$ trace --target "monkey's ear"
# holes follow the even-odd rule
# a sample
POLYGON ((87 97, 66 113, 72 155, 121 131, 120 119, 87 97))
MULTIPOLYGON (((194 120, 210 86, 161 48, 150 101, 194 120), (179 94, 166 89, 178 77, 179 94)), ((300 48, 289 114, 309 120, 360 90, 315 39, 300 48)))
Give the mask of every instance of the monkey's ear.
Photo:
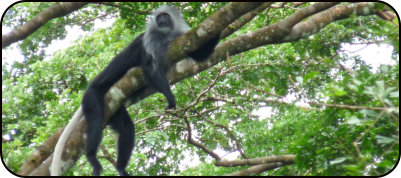
POLYGON ((219 34, 214 37, 198 48, 194 51, 188 53, 188 57, 189 56, 193 59, 198 62, 202 62, 206 60, 206 59, 210 57, 210 56, 213 52, 220 39, 220 34, 219 34))

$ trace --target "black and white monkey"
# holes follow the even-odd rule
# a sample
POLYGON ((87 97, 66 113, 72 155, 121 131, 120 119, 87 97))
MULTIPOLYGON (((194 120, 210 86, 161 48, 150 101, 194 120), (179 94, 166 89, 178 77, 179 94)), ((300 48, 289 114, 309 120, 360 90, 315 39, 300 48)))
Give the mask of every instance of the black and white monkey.
MULTIPOLYGON (((176 105, 176 100, 170 89, 166 74, 166 54, 169 48, 170 43, 188 31, 189 27, 182 17, 179 11, 175 7, 163 6, 154 11, 151 20, 147 23, 145 32, 137 37, 134 41, 113 59, 110 63, 90 84, 83 98, 82 105, 83 112, 88 126, 87 135, 86 156, 88 160, 93 168, 93 175, 100 175, 102 168, 96 156, 97 150, 102 138, 103 125, 105 118, 105 105, 104 101, 105 93, 131 68, 137 66, 141 67, 148 84, 166 97, 168 104, 168 109, 175 109, 176 105)), ((120 175, 129 175, 125 169, 129 161, 134 146, 135 138, 135 130, 134 125, 124 105, 122 105, 110 119, 107 124, 119 134, 118 141, 118 155, 116 168, 120 175)), ((219 40, 220 36, 218 35, 213 38, 194 51, 187 54, 197 62, 205 61, 212 53, 219 40)), ((59 174, 59 169, 53 163, 60 160, 53 159, 51 174, 55 175, 59 174)), ((62 154, 57 152, 58 157, 62 154)), ((53 155, 55 157, 57 149, 53 155)))

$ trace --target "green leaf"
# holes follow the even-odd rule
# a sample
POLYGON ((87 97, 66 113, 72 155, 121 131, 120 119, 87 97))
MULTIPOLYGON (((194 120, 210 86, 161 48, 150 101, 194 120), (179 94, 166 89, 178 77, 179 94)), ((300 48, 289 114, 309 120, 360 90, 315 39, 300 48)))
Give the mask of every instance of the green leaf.
POLYGON ((337 158, 335 159, 330 161, 330 165, 333 165, 338 164, 343 162, 348 158, 342 157, 337 158))
POLYGON ((352 118, 347 119, 347 124, 354 125, 359 125, 357 126, 362 125, 362 123, 360 119, 354 116, 350 117, 352 118))
POLYGON ((389 144, 394 142, 395 141, 394 138, 386 137, 380 135, 376 135, 375 138, 376 138, 378 143, 381 144, 389 144))

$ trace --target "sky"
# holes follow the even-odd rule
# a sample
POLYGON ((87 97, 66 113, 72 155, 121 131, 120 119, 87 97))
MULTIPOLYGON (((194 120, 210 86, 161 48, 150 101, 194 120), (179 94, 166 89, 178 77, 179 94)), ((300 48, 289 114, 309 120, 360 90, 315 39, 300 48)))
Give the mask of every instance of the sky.
MULTIPOLYGON (((377 70, 377 67, 381 64, 394 64, 395 62, 391 60, 392 47, 387 45, 381 45, 379 46, 374 44, 366 47, 363 45, 343 45, 343 50, 349 51, 348 55, 358 55, 369 64, 373 66, 373 70, 377 70)), ((80 31, 79 27, 68 27, 69 32, 65 40, 61 40, 53 41, 52 45, 46 49, 47 54, 51 54, 56 51, 71 46, 73 42, 81 36, 87 34, 82 32, 77 33, 77 31, 80 31)), ((2 49, 2 64, 5 62, 10 63, 14 62, 11 60, 16 60, 20 61, 23 60, 23 56, 19 53, 17 49, 16 49, 3 51, 2 49), (12 59, 7 57, 8 56, 12 56, 12 59)), ((0 12, 3 16, 8 7, 17 0, 0 0, 0 12)), ((396 9, 397 13, 401 11, 401 1, 395 0, 386 0, 383 2, 386 2, 396 9)), ((110 20, 106 22, 95 21, 95 28, 106 28, 110 26, 114 22, 110 20)), ((0 174, 3 177, 17 177, 5 169, 4 165, 0 167, 0 174)), ((401 175, 401 166, 397 166, 399 167, 386 177, 396 177, 396 175, 401 175)), ((12 29, 2 29, 2 35, 8 32, 12 29)), ((268 117, 268 114, 259 116, 262 118, 268 117)), ((261 108, 267 110, 269 108, 261 108)), ((270 113, 268 112, 260 112, 263 113, 270 113)), ((15 42, 13 46, 16 46, 15 42)))

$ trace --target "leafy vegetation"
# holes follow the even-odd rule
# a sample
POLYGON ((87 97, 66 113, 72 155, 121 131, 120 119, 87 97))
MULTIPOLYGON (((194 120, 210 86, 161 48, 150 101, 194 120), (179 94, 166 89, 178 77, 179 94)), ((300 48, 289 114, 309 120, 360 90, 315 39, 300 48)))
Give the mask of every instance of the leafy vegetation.
MULTIPOLYGON (((209 69, 177 83, 173 87, 178 109, 183 108, 196 100, 203 91, 207 91, 196 105, 190 108, 185 114, 191 124, 192 136, 209 149, 224 152, 221 156, 232 152, 239 159, 235 137, 240 144, 240 148, 248 158, 290 154, 296 155, 295 164, 282 167, 259 174, 262 175, 383 175, 393 169, 399 158, 399 27, 394 24, 375 15, 365 16, 355 16, 331 23, 318 33, 296 41, 262 46, 231 57, 209 69), (345 44, 384 45, 392 47, 391 63, 380 65, 376 71, 361 56, 353 56, 341 47, 345 44), (265 113, 261 108, 268 108, 270 113, 265 113)), ((2 64, 2 135, 8 134, 15 128, 19 132, 10 140, 2 140, 2 157, 8 168, 16 172, 34 150, 58 130, 66 125, 79 106, 84 92, 88 84, 109 62, 118 53, 143 31, 147 16, 151 9, 162 4, 158 2, 146 3, 119 2, 115 3, 92 3, 82 9, 66 16, 52 20, 27 38, 17 44, 25 59, 22 63, 2 64), (65 27, 77 25, 91 33, 78 39, 70 46, 51 54, 46 54, 46 47, 52 45, 53 40, 65 38, 67 33, 80 33, 67 31, 65 27), (111 27, 103 29, 94 29, 94 22, 96 18, 106 21, 115 20, 111 27)), ((242 170, 247 167, 217 167, 213 158, 205 152, 187 141, 188 134, 184 120, 176 114, 165 113, 165 98, 160 94, 155 94, 128 108, 136 124, 137 137, 133 155, 127 170, 133 175, 224 175, 242 170), (189 158, 201 161, 196 166, 189 158)), ((307 3, 297 7, 288 4, 282 8, 272 8, 259 14, 246 25, 224 40, 234 38, 282 20, 299 9, 311 5, 307 3)), ((6 13, 2 25, 15 29, 55 3, 43 2, 23 2, 15 5, 6 13)), ((199 3, 170 3, 180 7, 190 26, 194 27, 227 3, 199 3)), ((116 153, 116 135, 106 128, 102 143, 114 160, 116 153)), ((92 170, 84 155, 66 175, 89 175, 92 170)), ((103 175, 117 175, 104 150, 99 157, 105 170, 103 175)), ((390 8, 380 3, 375 3, 381 10, 390 8)), ((12 56, 5 56, 2 60, 9 60, 12 56)), ((8 47, 3 52, 14 47, 8 47)))

